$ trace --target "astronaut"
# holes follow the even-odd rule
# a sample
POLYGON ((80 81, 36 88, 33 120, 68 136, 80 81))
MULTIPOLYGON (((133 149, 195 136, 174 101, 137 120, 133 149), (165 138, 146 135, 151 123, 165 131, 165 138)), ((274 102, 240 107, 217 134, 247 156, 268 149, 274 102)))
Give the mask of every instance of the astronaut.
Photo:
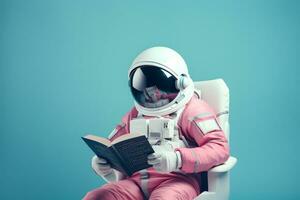
POLYGON ((109 183, 101 187, 88 192, 84 198, 89 200, 94 199, 108 200, 125 199, 134 199, 138 200, 147 199, 194 199, 201 191, 201 184, 198 176, 200 172, 206 171, 214 166, 224 163, 229 158, 229 147, 224 133, 218 123, 215 112, 207 103, 200 99, 200 93, 196 92, 186 64, 182 57, 172 49, 164 47, 154 47, 141 52, 133 62, 128 72, 129 84, 134 100, 135 106, 122 118, 122 122, 113 130, 109 137, 111 141, 124 134, 137 133, 145 135, 156 153, 148 155, 148 162, 152 167, 135 173, 129 177, 114 169, 110 165, 105 159, 94 156, 92 160, 92 169, 109 183))

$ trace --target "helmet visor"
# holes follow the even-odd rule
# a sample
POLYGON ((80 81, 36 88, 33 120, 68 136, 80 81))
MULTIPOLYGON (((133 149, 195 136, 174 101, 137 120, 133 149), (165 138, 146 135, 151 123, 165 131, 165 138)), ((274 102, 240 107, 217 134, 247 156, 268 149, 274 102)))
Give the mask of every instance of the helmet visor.
POLYGON ((149 108, 158 108, 163 106, 169 103, 174 100, 178 96, 179 90, 175 88, 176 77, 170 73, 163 69, 155 66, 142 66, 135 69, 130 75, 130 86, 133 96, 137 103, 144 107, 149 108))

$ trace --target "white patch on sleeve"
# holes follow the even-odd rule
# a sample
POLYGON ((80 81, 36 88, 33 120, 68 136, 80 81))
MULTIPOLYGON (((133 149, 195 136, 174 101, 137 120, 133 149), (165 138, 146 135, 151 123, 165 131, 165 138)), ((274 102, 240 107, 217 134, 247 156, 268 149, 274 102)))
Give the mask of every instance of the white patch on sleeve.
POLYGON ((124 123, 119 124, 110 134, 109 133, 108 139, 110 139, 115 136, 118 132, 120 130, 126 126, 126 124, 124 123))
POLYGON ((108 139, 110 139, 117 133, 117 129, 116 128, 109 134, 108 139))
POLYGON ((215 119, 209 119, 207 120, 196 122, 196 125, 199 127, 203 134, 205 134, 209 133, 213 131, 221 130, 215 119))

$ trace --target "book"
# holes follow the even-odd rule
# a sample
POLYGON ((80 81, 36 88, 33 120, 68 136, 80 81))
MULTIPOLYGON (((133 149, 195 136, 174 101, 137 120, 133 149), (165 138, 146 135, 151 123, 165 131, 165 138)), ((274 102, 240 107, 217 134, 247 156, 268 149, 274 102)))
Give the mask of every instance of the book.
POLYGON ((147 139, 144 135, 132 134, 126 134, 117 138, 112 142, 105 138, 93 135, 89 135, 82 137, 85 142, 97 156, 106 159, 111 165, 115 169, 116 169, 129 176, 138 171, 144 169, 151 167, 147 162, 147 156, 152 153, 154 153, 154 151, 147 139))

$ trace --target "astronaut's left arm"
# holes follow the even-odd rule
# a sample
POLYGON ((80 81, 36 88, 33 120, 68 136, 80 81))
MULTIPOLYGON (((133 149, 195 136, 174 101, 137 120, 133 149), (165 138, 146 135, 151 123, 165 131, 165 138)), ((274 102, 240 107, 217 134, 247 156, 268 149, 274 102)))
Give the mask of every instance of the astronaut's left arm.
POLYGON ((180 170, 186 173, 196 173, 206 171, 215 166, 224 163, 229 157, 229 146, 226 138, 224 133, 220 127, 214 114, 209 115, 202 118, 201 117, 187 120, 185 130, 186 137, 190 139, 195 141, 198 147, 188 148, 181 148, 175 149, 180 152, 181 158, 181 166, 180 170))

